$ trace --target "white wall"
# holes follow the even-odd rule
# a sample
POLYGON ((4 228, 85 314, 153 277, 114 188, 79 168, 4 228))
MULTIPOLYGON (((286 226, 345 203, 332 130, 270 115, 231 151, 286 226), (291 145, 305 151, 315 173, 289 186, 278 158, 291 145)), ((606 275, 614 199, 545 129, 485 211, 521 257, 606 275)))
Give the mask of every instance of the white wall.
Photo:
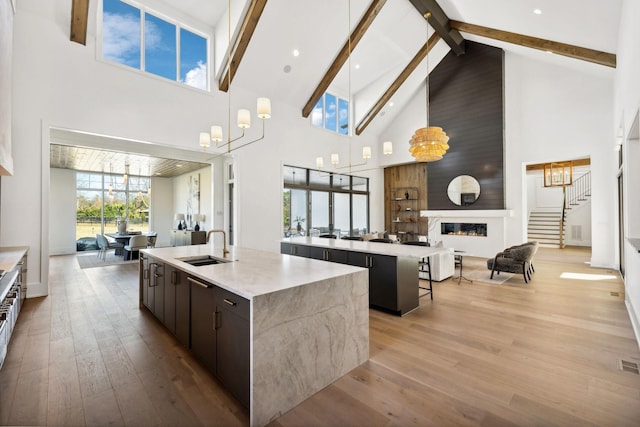
POLYGON ((169 230, 173 229, 174 205, 174 201, 173 178, 169 178, 153 177, 151 181, 151 186, 150 211, 151 215, 149 221, 149 230, 158 233, 156 243, 156 247, 165 246, 170 246, 170 235, 169 230))
MULTIPOLYGON (((193 212, 193 214, 199 213, 206 215, 204 223, 200 223, 201 230, 210 229, 212 221, 212 198, 213 194, 212 177, 212 167, 210 166, 178 176, 173 179, 173 187, 172 191, 174 195, 173 201, 172 212, 185 214, 185 218, 187 211, 188 187, 190 177, 199 175, 200 187, 200 195, 199 212, 193 212)), ((173 219, 171 229, 175 229, 178 223, 173 219)), ((190 229, 196 224, 194 220, 192 224, 187 223, 190 229)))
MULTIPOLYGON (((637 147, 640 141, 625 139, 632 131, 631 126, 640 106, 640 54, 640 27, 637 22, 640 15, 640 2, 632 0, 623 0, 618 41, 613 120, 611 124, 612 133, 616 134, 618 128, 622 127, 625 138, 623 152, 627 153, 630 146, 637 147)), ((624 241, 626 274, 625 278, 625 299, 635 331, 637 339, 640 343, 640 254, 628 243, 624 241)), ((629 182, 628 171, 637 169, 640 156, 631 159, 627 154, 623 166, 625 173, 624 177, 625 223, 626 237, 640 237, 639 235, 628 235, 629 223, 637 221, 638 212, 629 211, 628 207, 636 205, 639 198, 637 191, 637 183, 629 182)), ((612 184, 611 191, 615 194, 616 190, 615 183, 616 174, 612 173, 608 177, 612 184)), ((615 204, 610 208, 615 211, 615 204)), ((617 165, 614 159, 611 164, 617 165)))
MULTIPOLYGON (((14 19, 14 77, 13 138, 14 176, 2 180, 1 245, 29 245, 30 266, 27 280, 32 288, 47 292, 48 263, 49 211, 42 208, 43 201, 48 205, 49 170, 43 166, 48 163, 49 127, 75 130, 200 151, 198 135, 215 123, 226 124, 228 110, 235 112, 239 106, 254 105, 257 95, 233 86, 230 108, 227 103, 227 95, 219 92, 207 93, 96 59, 95 19, 98 2, 90 2, 88 37, 86 46, 69 41, 70 16, 68 0, 54 0, 44 3, 37 0, 20 0, 14 19), (17 200, 28 209, 14 209, 17 200), (15 223, 32 225, 28 228, 14 227, 15 223)), ((344 160, 350 147, 356 160, 364 145, 377 146, 378 134, 368 134, 350 139, 311 127, 309 120, 301 117, 300 106, 288 106, 272 100, 273 116, 267 123, 264 140, 232 153, 237 162, 237 245, 279 252, 282 218, 282 164, 315 168, 315 156, 324 155, 326 165, 331 152, 339 152, 344 160)), ((378 182, 372 182, 371 213, 371 228, 382 230, 384 221, 382 171, 368 171, 357 175, 376 176, 378 182)), ((254 126, 248 131, 244 141, 258 138, 262 132, 254 113, 254 126)), ((164 225, 157 223, 153 225, 160 234, 164 225)), ((223 189, 213 188, 217 198, 223 189)), ((234 127, 231 133, 236 137, 240 131, 234 127)), ((376 167, 373 158, 369 166, 376 167)))
POLYGON ((13 162, 11 148, 12 131, 11 133, 12 111, 12 55, 13 51, 12 47, 13 31, 13 10, 10 0, 0 0, 0 77, 0 116, 0 174, 13 173, 13 162))
POLYGON ((76 208, 77 204, 76 195, 76 172, 72 170, 52 168, 50 171, 50 185, 49 189, 50 193, 49 214, 50 225, 49 230, 49 250, 51 255, 72 254, 76 252, 76 208))

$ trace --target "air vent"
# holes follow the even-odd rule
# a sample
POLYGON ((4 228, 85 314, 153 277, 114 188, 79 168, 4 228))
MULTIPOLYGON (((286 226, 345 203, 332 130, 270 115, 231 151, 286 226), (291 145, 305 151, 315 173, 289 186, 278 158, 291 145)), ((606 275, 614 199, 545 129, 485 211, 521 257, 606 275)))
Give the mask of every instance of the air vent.
POLYGON ((639 368, 638 363, 628 361, 620 359, 619 362, 619 369, 625 372, 629 372, 640 376, 640 372, 639 368))
POLYGON ((610 292, 610 295, 616 297, 620 296, 619 292, 610 292))

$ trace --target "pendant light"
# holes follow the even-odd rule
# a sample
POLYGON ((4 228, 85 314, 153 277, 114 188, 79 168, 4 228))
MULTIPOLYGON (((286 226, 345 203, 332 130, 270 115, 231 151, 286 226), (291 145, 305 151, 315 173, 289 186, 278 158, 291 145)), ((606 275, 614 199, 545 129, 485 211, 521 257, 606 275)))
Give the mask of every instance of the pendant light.
MULTIPOLYGON (((429 57, 427 53, 426 59, 427 69, 427 75, 425 84, 426 98, 426 118, 427 126, 416 130, 414 134, 409 141, 411 146, 408 150, 418 162, 429 162, 441 160, 446 152, 449 148, 448 142, 449 138, 441 127, 429 126, 429 57)), ((432 13, 428 12, 424 15, 427 21, 427 39, 429 36, 429 19, 432 13)))
POLYGON ((212 125, 209 133, 205 132, 201 132, 199 136, 199 144, 205 152, 211 145, 211 141, 215 142, 216 148, 225 147, 227 153, 264 139, 265 133, 265 121, 271 117, 271 102, 269 98, 263 97, 257 98, 257 117, 261 119, 262 123, 262 135, 258 138, 240 145, 232 148, 231 144, 245 136, 245 130, 251 127, 251 115, 249 109, 238 109, 236 122, 238 127, 241 128, 241 135, 235 138, 231 138, 231 78, 232 74, 231 69, 232 65, 231 54, 234 49, 231 45, 231 0, 228 0, 228 40, 227 71, 228 83, 227 87, 228 95, 228 133, 226 142, 222 143, 223 139, 223 130, 221 125, 212 125))

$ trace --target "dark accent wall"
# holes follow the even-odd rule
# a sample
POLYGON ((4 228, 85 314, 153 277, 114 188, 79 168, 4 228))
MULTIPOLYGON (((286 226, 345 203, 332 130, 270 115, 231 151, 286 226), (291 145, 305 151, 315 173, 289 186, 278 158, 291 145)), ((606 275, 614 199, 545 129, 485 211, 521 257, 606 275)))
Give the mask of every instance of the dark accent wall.
POLYGON ((466 41, 466 54, 458 56, 450 52, 432 72, 429 79, 430 109, 429 125, 442 127, 450 138, 449 142, 450 148, 441 161, 427 163, 428 210, 473 210, 504 209, 504 159, 503 155, 504 135, 504 92, 503 88, 504 62, 504 55, 501 49, 473 42, 466 41), (447 188, 450 181, 458 175, 472 175, 480 182, 480 195, 476 202, 467 206, 459 206, 450 201, 447 195, 447 188))

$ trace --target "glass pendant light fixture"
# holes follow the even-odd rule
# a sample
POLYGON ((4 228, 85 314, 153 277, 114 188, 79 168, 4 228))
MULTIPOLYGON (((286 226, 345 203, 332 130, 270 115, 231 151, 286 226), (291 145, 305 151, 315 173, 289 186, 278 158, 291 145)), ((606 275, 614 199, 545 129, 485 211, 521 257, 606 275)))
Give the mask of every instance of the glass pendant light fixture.
MULTIPOLYGON (((415 131, 409 142, 411 146, 408 150, 418 162, 429 162, 441 160, 446 152, 449 148, 448 142, 449 138, 441 127, 429 126, 429 58, 427 53, 426 61, 427 67, 427 75, 425 84, 426 88, 426 126, 415 131)), ((427 12, 424 16, 427 21, 427 40, 429 37, 429 20, 431 13, 427 12)))

